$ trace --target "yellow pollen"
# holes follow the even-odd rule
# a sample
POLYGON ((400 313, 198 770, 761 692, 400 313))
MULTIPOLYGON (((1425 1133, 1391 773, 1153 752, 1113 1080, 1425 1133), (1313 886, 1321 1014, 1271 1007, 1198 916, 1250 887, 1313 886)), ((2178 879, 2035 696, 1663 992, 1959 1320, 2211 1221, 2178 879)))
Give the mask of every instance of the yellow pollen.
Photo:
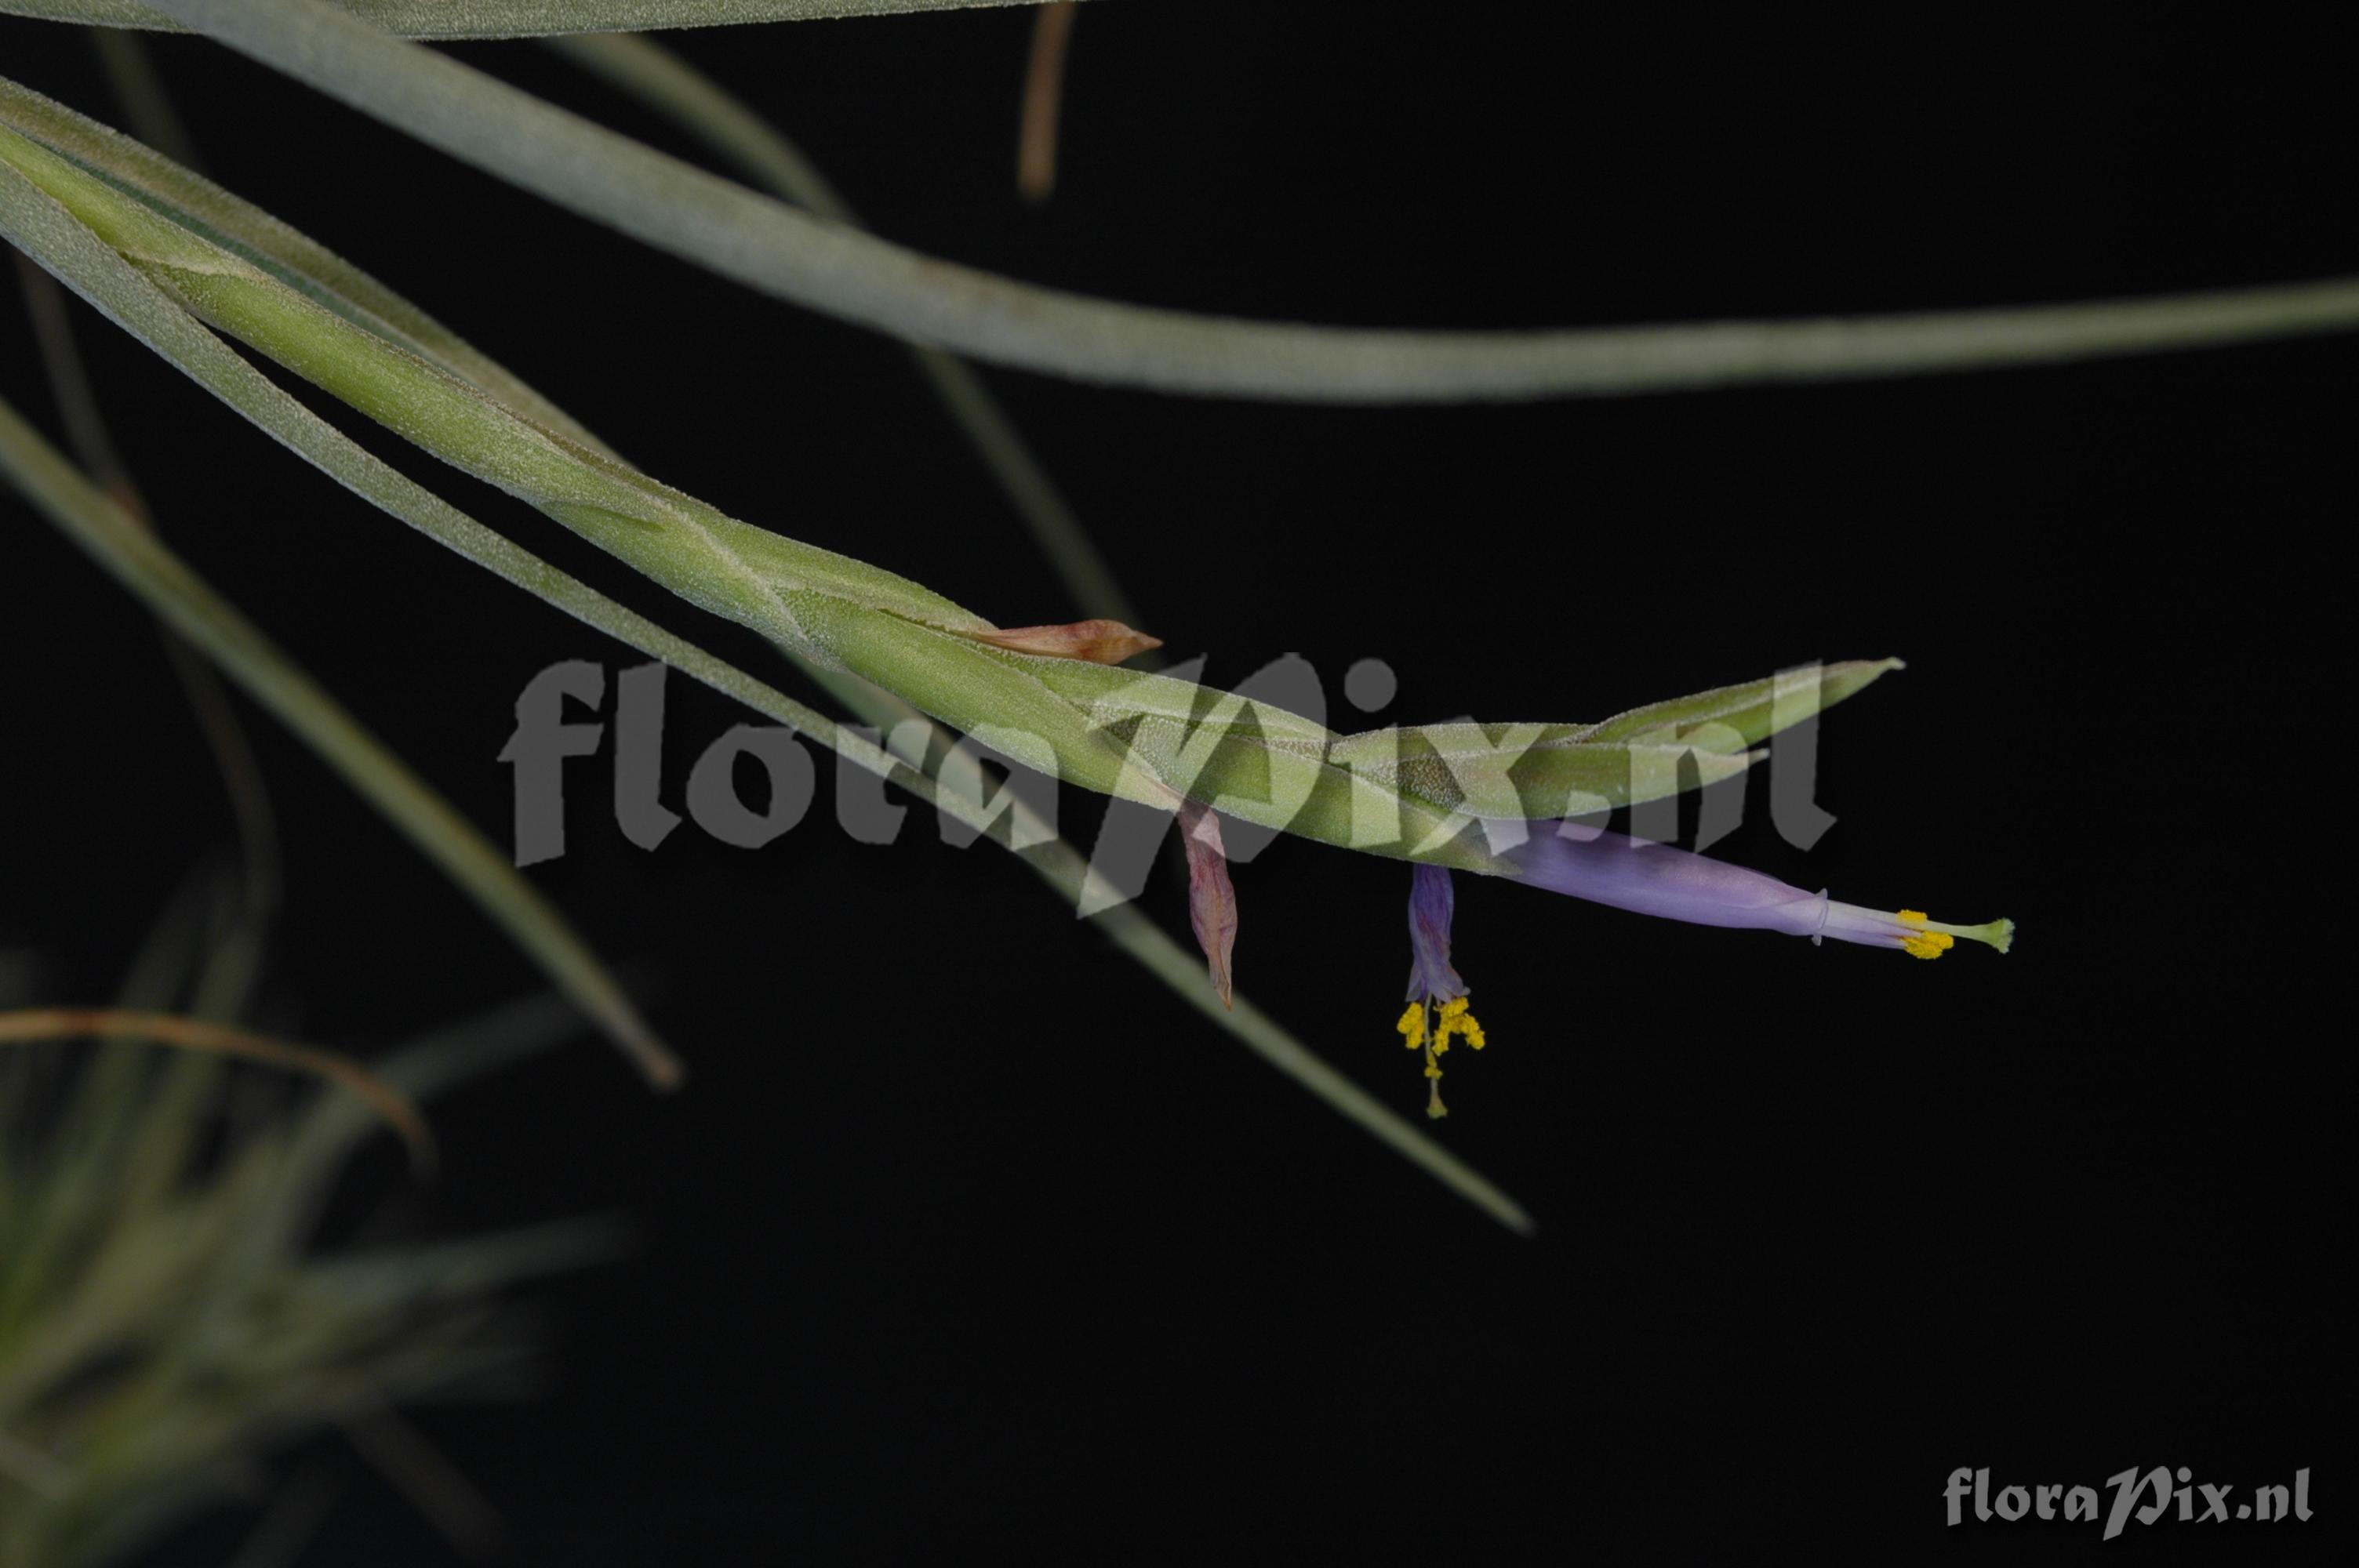
POLYGON ((1903 938, 1901 944, 1904 950, 1921 959, 1934 959, 1954 946, 1954 938, 1948 934, 1923 929, 1929 925, 1929 917, 1923 911, 1901 910, 1894 917, 1903 924, 1919 928, 1921 935, 1903 938))
POLYGON ((1479 1022, 1470 1011, 1468 999, 1462 996, 1447 1001, 1442 1006, 1434 1044, 1437 1053, 1447 1050, 1452 1037, 1462 1037, 1472 1048, 1479 1050, 1486 1044, 1486 1037, 1479 1022))
POLYGON ((1479 1021, 1470 1012, 1468 998, 1462 996, 1441 1001, 1437 1009, 1430 998, 1408 1003, 1395 1026, 1408 1048, 1425 1050, 1424 1075, 1430 1082, 1428 1116, 1438 1119, 1447 1114, 1440 1098, 1439 1082, 1444 1072, 1438 1058, 1448 1052, 1453 1040, 1462 1040, 1473 1049, 1481 1050, 1488 1042, 1479 1021))

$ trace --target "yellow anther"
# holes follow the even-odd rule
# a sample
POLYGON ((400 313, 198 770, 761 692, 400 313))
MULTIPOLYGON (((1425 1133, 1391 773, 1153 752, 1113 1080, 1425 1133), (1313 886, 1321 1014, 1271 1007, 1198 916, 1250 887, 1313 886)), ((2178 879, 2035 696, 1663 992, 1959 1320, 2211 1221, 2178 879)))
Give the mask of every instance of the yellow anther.
POLYGON ((1442 1004, 1433 1047, 1438 1052, 1446 1051, 1452 1037, 1463 1038, 1472 1048, 1480 1049, 1486 1044, 1486 1038, 1478 1020, 1470 1012, 1468 998, 1461 996, 1442 1004))
POLYGON ((1468 999, 1463 995, 1436 1002, 1430 998, 1408 1003, 1396 1027, 1408 1047, 1425 1051, 1424 1074, 1430 1083, 1429 1117, 1439 1118, 1448 1114, 1440 1098, 1439 1080, 1444 1075, 1439 1058, 1448 1052, 1453 1040, 1462 1039, 1472 1048, 1481 1050, 1487 1041, 1480 1023, 1470 1011, 1468 999))
POLYGON ((1923 911, 1903 910, 1897 913, 1895 918, 1905 925, 1919 928, 1923 935, 1903 938, 1901 945, 1904 950, 1921 959, 1934 959, 1954 946, 1954 937, 1945 933, 1925 929, 1930 925, 1930 918, 1923 911))

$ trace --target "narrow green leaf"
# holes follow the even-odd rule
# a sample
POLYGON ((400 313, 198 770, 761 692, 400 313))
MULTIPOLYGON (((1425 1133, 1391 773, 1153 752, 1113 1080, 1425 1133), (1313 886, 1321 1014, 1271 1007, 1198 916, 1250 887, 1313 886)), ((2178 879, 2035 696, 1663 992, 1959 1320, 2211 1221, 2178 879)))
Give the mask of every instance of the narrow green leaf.
POLYGON ((1580 731, 1566 743, 1584 745, 1680 738, 1686 743, 1719 752, 1756 744, 1773 732, 1814 715, 1862 689, 1886 673, 1904 667, 1900 659, 1890 658, 1804 666, 1763 679, 1718 688, 1636 708, 1580 731))
MULTIPOLYGON (((379 27, 408 38, 449 39, 511 38, 582 32, 612 32, 877 16, 1040 3, 1037 0, 325 0, 379 27)), ((0 0, 0 14, 64 22, 152 30, 187 31, 186 24, 138 0, 0 0)))
POLYGON ((469 67, 310 0, 157 0, 157 7, 260 61, 505 179, 653 245, 781 298, 969 357, 1086 380, 1202 395, 1372 403, 1541 398, 1916 373, 2063 361, 2359 328, 2359 277, 2248 289, 2025 308, 1786 321, 1739 321, 1620 329, 1460 333, 1256 323, 1119 304, 1038 287, 939 260, 798 211, 546 103, 469 67))
POLYGON ((162 619, 200 648, 316 750, 369 802, 500 924, 660 1087, 677 1083, 681 1068, 563 916, 517 874, 506 858, 148 531, 74 469, 0 399, 0 469, 53 520, 162 619))

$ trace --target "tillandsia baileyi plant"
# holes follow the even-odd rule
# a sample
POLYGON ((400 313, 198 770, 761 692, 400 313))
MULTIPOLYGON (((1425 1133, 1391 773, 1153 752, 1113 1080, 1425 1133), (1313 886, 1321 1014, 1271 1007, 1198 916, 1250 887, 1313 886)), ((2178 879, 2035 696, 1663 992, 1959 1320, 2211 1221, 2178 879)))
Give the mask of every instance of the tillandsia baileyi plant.
MULTIPOLYGON (((1525 1209, 1408 1115, 1421 1072, 1426 1123, 1444 1117, 1444 1072, 1537 1022, 1475 1004, 1481 964, 1453 948, 1458 900, 1550 892, 1673 923, 1769 932, 1932 961, 1970 944, 2008 952, 2013 922, 1935 919, 1942 889, 1805 887, 1608 823, 1747 774, 1789 734, 1903 666, 1885 647, 1761 676, 1775 650, 1731 683, 1593 719, 1467 719, 1338 732, 1307 703, 1212 685, 1154 661, 1162 647, 969 362, 1149 393, 1334 406, 1496 404, 2023 366, 2346 330, 2359 323, 2359 278, 1999 309, 1644 327, 1460 331, 1281 324, 1135 306, 1031 285, 932 257, 870 234, 790 143, 643 34, 665 28, 948 9, 955 0, 0 0, 0 29, 53 24, 195 33, 505 182, 739 286, 906 343, 1064 579, 1032 601, 972 610, 927 586, 922 546, 883 528, 842 554, 847 521, 793 505, 745 521, 645 470, 582 420, 380 279, 308 237, 299 200, 246 200, 146 127, 127 135, 16 80, 0 30, 0 240, 268 437, 361 498, 527 592, 793 730, 1006 849, 1198 1012, 1510 1230, 1534 1228, 1525 1209), (1397 862, 1406 894, 1405 996, 1344 1000, 1401 1079, 1372 1095, 1251 1003, 1237 968, 1286 944, 1242 917, 1230 844, 1275 833, 1397 862), (273 377, 294 377, 382 432, 518 501, 693 608, 752 633, 850 717, 838 720, 570 575, 379 457, 273 377), (1169 819, 1185 860, 1192 955, 1135 905, 1144 881, 1082 856, 1016 789, 985 790, 977 753, 1169 819), (439 40, 536 38, 678 124, 763 189, 728 179, 560 108, 431 46, 439 40)), ((486 838, 181 559, 86 449, 68 455, 0 400, 0 475, 177 634, 296 733, 481 908, 657 1087, 680 1082, 683 1065, 562 914, 486 838)), ((97 1461, 117 1439, 48 1382, 1 1370, 0 1458, 80 1499, 64 1525, 99 1539, 87 1499, 157 1473, 147 1458, 111 1476, 97 1461)), ((0 1281, 0 1337, 36 1317, 8 1293, 49 1303, 80 1283, 64 1269, 34 1283, 0 1281)), ((240 1155, 204 1203, 262 1202, 281 1166, 240 1155)), ((315 1275, 274 1209, 272 1279, 301 1295, 315 1275)), ((1397 944, 1400 904, 1344 914, 1397 944)), ((1026 149, 1026 192, 1038 200, 1055 168, 1037 144, 1026 149)), ((421 1088, 416 1057, 397 1056, 382 1076, 399 1091, 421 1088)), ((1035 68, 1053 72, 1064 44, 1044 26, 1035 68)), ((461 325, 485 331, 497 303, 475 299, 461 325)), ((1209 626, 1149 623, 1154 633, 1201 642, 1209 626)), ((1053 135, 1054 105, 1026 116, 1027 135, 1053 135)), ((1648 694, 1644 669, 1615 668, 1636 700, 1648 694)), ((296 1184, 325 1179, 309 1143, 296 1184)), ((222 1451, 268 1442, 256 1420, 222 1451)), ((356 1311, 341 1347, 379 1325, 356 1311)))

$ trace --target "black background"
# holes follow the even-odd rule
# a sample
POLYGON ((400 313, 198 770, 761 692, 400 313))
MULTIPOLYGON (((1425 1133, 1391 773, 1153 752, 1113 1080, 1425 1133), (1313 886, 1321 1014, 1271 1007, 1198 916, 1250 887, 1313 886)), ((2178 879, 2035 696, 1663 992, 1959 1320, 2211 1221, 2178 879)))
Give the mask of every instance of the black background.
MULTIPOLYGON (((1445 1140, 1534 1210, 1537 1238, 1506 1235, 1211 1029, 993 849, 947 849, 921 811, 892 848, 853 844, 821 814, 757 854, 682 829, 647 854, 612 823, 606 756, 571 763, 571 852, 532 873, 609 956, 634 965, 694 1079, 665 1100, 589 1040, 441 1106, 446 1175, 403 1204, 421 1235, 609 1210, 633 1217, 636 1256, 542 1290, 552 1388, 529 1405, 422 1411, 420 1426, 501 1509, 525 1563, 1045 1557, 1522 1560, 1597 1547, 1640 1558, 1764 1542, 2088 1547, 2091 1527, 1941 1523, 1941 1484, 1962 1464, 2027 1486, 2168 1463, 2245 1489, 2317 1465, 2310 1526, 2208 1530, 2319 1544, 2343 1501, 2318 1437, 2343 1389, 2327 1333, 2327 1126, 2343 1016, 2334 707, 2308 697, 2344 599, 2321 556, 2348 514, 2350 338, 2084 366, 1854 385, 1474 409, 1336 410, 1176 400, 989 373, 1160 633, 1224 684, 1299 652, 1329 681, 1365 656, 1401 673, 1389 719, 1585 718, 1819 657, 1910 659, 1823 727, 1819 800, 1841 820, 1807 855, 1778 839, 1756 780, 1746 826, 1714 851, 1856 903, 2020 923, 2017 950, 1936 963, 1666 924, 1461 878, 1458 953, 1495 1047, 1452 1069, 1445 1140)), ((2348 89, 2310 80, 2320 40, 2017 14, 1903 30, 1665 13, 1644 21, 1495 9, 1440 19, 1136 3, 1089 6, 1075 31, 1058 195, 1035 211, 1011 188, 1026 16, 988 13, 686 34, 677 47, 792 133, 882 232, 932 254, 1103 296, 1266 318, 1484 328, 1958 307, 2310 278, 2351 265, 2348 89)), ((890 344, 726 285, 538 203, 194 39, 156 47, 209 171, 433 310, 653 471, 738 515, 899 569, 1010 625, 1075 614, 979 465, 890 344)), ((170 539, 474 819, 506 840, 513 701, 548 664, 636 657, 364 507, 76 308, 116 432, 170 539)), ((217 782, 137 608, 13 500, 0 613, 0 945, 43 949, 60 998, 104 998, 142 931, 229 826, 217 782)), ((300 1034, 364 1051, 532 989, 528 965, 294 741, 256 719, 293 862, 272 993, 300 1034)), ((1241 870, 1240 986, 1371 1089, 1414 1115, 1424 1087, 1390 1032, 1407 958, 1397 864, 1287 840, 1241 870)), ((523 507, 368 430, 368 442, 535 549, 789 686, 766 651, 627 575, 523 507)), ((353 1485, 307 1562, 436 1563, 448 1550, 386 1485, 340 1457, 353 1485)), ((0 18, 5 72, 119 124, 93 57, 67 33, 0 18)), ((679 137, 531 44, 461 56, 678 152, 679 137)), ((673 679, 666 789, 741 711, 673 679)), ((0 393, 49 417, 20 313, 0 311, 0 393)), ((215 1561, 244 1527, 221 1519, 157 1562, 215 1561)), ((1176 887, 1148 907, 1185 938, 1176 887)))

